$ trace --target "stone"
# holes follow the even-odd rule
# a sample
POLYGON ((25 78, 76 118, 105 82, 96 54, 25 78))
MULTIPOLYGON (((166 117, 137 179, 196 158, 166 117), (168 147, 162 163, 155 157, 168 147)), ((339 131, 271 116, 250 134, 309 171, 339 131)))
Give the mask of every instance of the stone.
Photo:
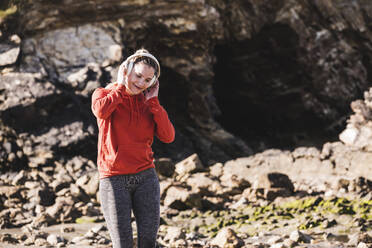
POLYGON ((173 181, 169 179, 165 179, 167 180, 162 180, 159 182, 160 186, 160 196, 163 201, 166 195, 166 193, 169 187, 172 187, 170 186, 174 185, 173 181))
POLYGON ((57 192, 65 188, 68 188, 73 181, 73 178, 64 170, 58 170, 57 174, 54 175, 55 180, 52 181, 51 186, 55 192, 57 192))
POLYGON ((220 230, 217 235, 210 243, 211 245, 215 245, 219 247, 227 247, 236 248, 241 247, 244 245, 244 241, 238 237, 234 230, 230 228, 224 228, 220 230))
POLYGON ((210 178, 207 173, 203 172, 199 172, 201 173, 196 173, 191 175, 186 181, 187 185, 191 185, 193 192, 198 193, 205 195, 211 194, 216 191, 221 189, 222 187, 218 182, 211 179, 210 178))
POLYGON ((0 66, 6 66, 14 64, 18 58, 19 55, 21 50, 20 51, 20 47, 14 47, 4 44, 0 44, 0 66))
POLYGON ((33 181, 26 181, 24 184, 25 187, 29 189, 36 189, 40 184, 40 183, 33 181))
POLYGON ((89 175, 88 174, 84 174, 84 175, 78 178, 78 180, 76 180, 75 184, 79 186, 83 186, 83 185, 88 183, 90 178, 89 179, 89 175))
POLYGON ((71 233, 76 231, 74 227, 72 227, 62 226, 61 229, 61 233, 71 233))
POLYGON ((337 221, 334 219, 325 219, 322 223, 322 227, 325 228, 329 228, 334 226, 337 225, 337 221))
POLYGON ((367 179, 372 181, 372 177, 369 173, 365 173, 365 171, 371 171, 372 169, 372 156, 371 152, 363 151, 358 150, 354 152, 347 157, 350 157, 350 167, 353 168, 349 173, 348 171, 348 175, 353 178, 363 177, 367 179))
POLYGON ((372 243, 372 233, 361 233, 358 238, 358 241, 361 242, 368 243, 372 243))
POLYGON ((108 49, 108 57, 111 61, 116 62, 120 62, 122 59, 122 48, 121 46, 117 44, 112 44, 114 45, 110 45, 108 49))
POLYGON ((287 189, 291 192, 293 192, 294 188, 293 184, 287 175, 280 173, 274 172, 270 172, 272 173, 267 173, 260 175, 258 179, 253 183, 252 188, 256 189, 260 189, 260 188, 264 189, 279 188, 287 189))
POLYGON ((98 224, 100 225, 97 225, 91 228, 91 231, 94 233, 99 233, 100 231, 107 230, 103 224, 98 224))
POLYGON ((349 235, 349 240, 347 244, 348 245, 353 247, 357 247, 358 243, 359 243, 358 239, 359 235, 358 233, 354 233, 349 235))
POLYGON ((214 210, 219 210, 224 208, 225 203, 229 200, 224 197, 218 196, 203 196, 202 199, 202 203, 203 209, 214 210))
POLYGON ((40 214, 36 216, 36 217, 32 219, 32 221, 29 225, 31 228, 36 229, 40 229, 40 228, 52 225, 56 223, 56 218, 55 220, 54 216, 51 216, 45 213, 40 213, 40 214))
POLYGON ((109 239, 105 238, 100 238, 97 242, 97 244, 109 244, 111 241, 109 239))
POLYGON ((90 198, 82 188, 74 184, 71 184, 70 187, 70 191, 72 196, 84 202, 89 202, 90 198))
MULTIPOLYGON (((50 31, 41 36, 33 38, 27 38, 24 43, 28 46, 33 46, 38 52, 38 57, 47 57, 50 64, 53 65, 63 80, 66 81, 71 72, 65 69, 67 68, 78 67, 90 63, 95 63, 100 64, 106 59, 112 59, 116 61, 120 55, 118 51, 119 44, 101 27, 98 25, 88 23, 88 24, 76 27, 68 27, 50 31), (65 40, 70 40, 67 44, 65 40)), ((29 56, 35 56, 34 54, 30 53, 29 56)), ((26 49, 32 51, 32 49, 27 47, 26 49)))
POLYGON ((172 186, 167 190, 166 195, 164 201, 164 205, 173 208, 180 210, 184 210, 188 208, 192 208, 194 207, 198 208, 202 208, 202 200, 200 195, 198 194, 192 193, 186 188, 178 186, 172 186))
POLYGON ((306 243, 311 243, 311 239, 312 241, 313 239, 311 236, 301 232, 297 230, 296 230, 292 232, 291 231, 289 238, 289 239, 299 243, 301 242, 306 243))
POLYGON ((93 93, 95 89, 100 87, 102 85, 97 81, 93 81, 91 80, 87 82, 85 88, 80 92, 78 93, 86 97, 88 97, 93 93))
POLYGON ((98 64, 94 63, 89 63, 88 65, 83 68, 76 71, 67 76, 67 81, 70 86, 77 90, 80 93, 86 89, 88 82, 95 81, 97 81, 101 75, 102 74, 101 69, 98 64))
POLYGON ((298 246, 298 243, 295 241, 294 241, 289 238, 288 238, 284 240, 283 243, 286 247, 288 247, 292 248, 298 246))
POLYGON ((9 233, 3 233, 5 234, 0 234, 0 242, 3 243, 10 243, 15 244, 19 243, 19 241, 9 233))
POLYGON ((279 236, 272 236, 274 237, 270 237, 267 241, 268 244, 271 245, 273 245, 281 242, 284 240, 279 236))
POLYGON ((175 171, 175 166, 171 159, 169 158, 159 158, 154 161, 156 170, 160 175, 167 177, 172 177, 175 171))
POLYGON ((34 242, 34 245, 38 247, 45 246, 48 244, 47 240, 46 240, 43 238, 36 238, 34 242))
POLYGON ((21 43, 21 38, 16 34, 14 34, 10 36, 9 40, 14 43, 18 45, 21 43))
POLYGON ((70 215, 73 211, 75 209, 74 204, 75 203, 71 196, 68 197, 62 196, 56 198, 56 201, 54 205, 47 208, 45 211, 49 216, 52 216, 57 219, 60 220, 68 219, 70 215))
POLYGON ((277 244, 273 244, 269 247, 272 248, 287 248, 287 246, 285 244, 281 243, 275 243, 277 244))
POLYGON ((329 233, 325 235, 325 239, 328 241, 334 242, 335 241, 343 243, 345 243, 349 242, 349 238, 348 235, 338 235, 330 233, 329 233))
POLYGON ((86 239, 85 238, 84 236, 78 236, 73 238, 72 237, 71 242, 77 244, 86 239))
POLYGON ((90 230, 86 233, 84 235, 85 238, 89 239, 93 239, 97 237, 99 235, 91 229, 92 230, 90 230))
POLYGON ((84 183, 82 183, 78 184, 79 178, 78 181, 75 183, 78 185, 90 196, 94 196, 98 193, 99 187, 99 175, 98 171, 92 171, 88 173, 88 180, 84 183))
POLYGON ((319 157, 320 155, 320 151, 314 147, 297 147, 292 153, 293 157, 296 159, 302 157, 307 157, 305 158, 314 157, 319 157))
POLYGON ((230 206, 231 209, 238 209, 243 207, 247 205, 248 205, 249 202, 246 197, 241 197, 239 200, 231 205, 230 206))
POLYGON ((188 243, 187 240, 183 239, 179 239, 177 240, 173 243, 171 244, 174 244, 175 247, 184 248, 188 247, 188 243))
POLYGON ((186 235, 185 230, 179 227, 174 227, 170 226, 167 228, 167 232, 165 236, 164 235, 164 240, 170 242, 168 243, 172 244, 177 240, 181 239, 185 239, 186 237, 186 235))
POLYGON ((221 163, 217 163, 209 167, 209 172, 211 176, 218 178, 222 176, 223 174, 223 164, 221 163))
POLYGON ((241 191, 251 186, 251 183, 245 178, 241 176, 233 174, 224 173, 220 178, 221 184, 223 186, 227 188, 225 191, 230 191, 230 194, 237 194, 243 192, 241 191))
POLYGON ((21 188, 20 190, 19 186, 9 186, 3 185, 1 186, 0 187, 0 195, 2 195, 8 198, 15 198, 19 196, 21 188))
POLYGON ((47 241, 50 245, 54 245, 55 246, 59 243, 63 242, 64 239, 61 237, 54 234, 50 234, 49 236, 48 234, 47 241))
POLYGON ((253 162, 251 157, 241 157, 243 158, 239 158, 232 160, 230 160, 224 163, 222 169, 223 167, 223 174, 235 175, 239 177, 244 178, 248 177, 251 171, 249 170, 250 166, 253 162))
POLYGON ((286 173, 287 173, 288 168, 289 169, 293 166, 293 162, 294 162, 292 154, 288 151, 283 151, 279 149, 268 149, 261 153, 259 153, 254 155, 254 159, 253 160, 255 164, 260 165, 260 171, 261 173, 264 168, 270 168, 270 170, 275 170, 279 172, 286 173))
MULTIPOLYGON (((6 100, 0 105, 0 110, 7 110, 15 106, 22 105, 27 105, 35 102, 37 98, 41 98, 55 93, 55 88, 50 82, 46 82, 42 84, 38 83, 37 80, 38 75, 30 73, 8 73, 4 75, 0 75, 0 78, 2 82, 1 88, 7 96, 6 100)), ((25 113, 21 111, 12 113, 17 115, 12 118, 16 118, 20 115, 25 113)), ((31 116, 27 115, 22 118, 28 117, 29 119, 31 116)), ((35 110, 29 109, 29 111, 37 111, 35 110)))
POLYGON ((34 245, 35 245, 35 239, 31 237, 28 237, 23 243, 23 245, 27 246, 34 245))
POLYGON ((355 128, 349 127, 351 128, 349 128, 345 130, 339 135, 339 139, 343 142, 348 145, 353 145, 356 140, 358 135, 359 135, 359 131, 355 128))
POLYGON ((359 244, 358 242, 357 248, 369 248, 369 247, 366 243, 362 242, 360 242, 359 244))
POLYGON ((199 158, 197 154, 194 154, 185 159, 175 165, 175 172, 180 176, 181 176, 192 173, 197 172, 204 170, 204 167, 199 158))

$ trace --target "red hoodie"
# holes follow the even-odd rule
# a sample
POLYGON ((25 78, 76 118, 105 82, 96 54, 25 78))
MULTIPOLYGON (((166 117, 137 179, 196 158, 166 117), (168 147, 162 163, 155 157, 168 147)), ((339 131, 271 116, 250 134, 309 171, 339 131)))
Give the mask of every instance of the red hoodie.
POLYGON ((153 97, 146 101, 143 94, 131 95, 127 93, 124 85, 112 84, 105 88, 97 88, 92 95, 92 111, 96 117, 99 130, 98 143, 98 154, 97 161, 99 173, 101 178, 124 174, 133 174, 149 168, 154 168, 153 158, 153 154, 151 146, 155 135, 163 142, 168 143, 173 142, 175 135, 175 131, 173 126, 169 119, 166 111, 160 104, 157 97, 153 97))

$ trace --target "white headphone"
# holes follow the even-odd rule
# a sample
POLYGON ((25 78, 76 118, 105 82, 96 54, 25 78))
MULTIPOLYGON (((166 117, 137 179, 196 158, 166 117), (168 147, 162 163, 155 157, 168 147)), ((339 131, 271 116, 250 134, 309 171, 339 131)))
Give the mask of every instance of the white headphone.
POLYGON ((159 78, 160 74, 160 65, 157 59, 152 55, 148 53, 137 53, 128 57, 122 64, 119 69, 118 78, 118 82, 123 82, 124 78, 122 77, 124 77, 123 72, 124 74, 124 68, 127 68, 127 75, 129 75, 134 66, 134 62, 136 57, 143 57, 143 56, 151 58, 154 62, 155 61, 158 67, 158 72, 157 76, 154 72, 154 76, 150 82, 149 88, 150 87, 156 82, 157 78, 159 78))

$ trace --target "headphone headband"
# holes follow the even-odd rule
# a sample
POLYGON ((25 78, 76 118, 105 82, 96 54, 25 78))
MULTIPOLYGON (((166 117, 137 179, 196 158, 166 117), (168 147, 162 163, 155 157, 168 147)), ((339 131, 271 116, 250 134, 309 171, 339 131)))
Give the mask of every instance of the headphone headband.
MULTIPOLYGON (((146 57, 150 58, 154 61, 155 61, 158 67, 158 76, 157 74, 156 78, 159 78, 160 74, 160 65, 158 61, 152 54, 148 53, 138 53, 134 54, 130 56, 126 59, 126 65, 131 59, 139 57, 146 57)), ((132 69, 133 65, 132 65, 130 69, 130 71, 128 67, 129 74, 132 69)), ((134 61, 133 62, 134 64, 134 61)))

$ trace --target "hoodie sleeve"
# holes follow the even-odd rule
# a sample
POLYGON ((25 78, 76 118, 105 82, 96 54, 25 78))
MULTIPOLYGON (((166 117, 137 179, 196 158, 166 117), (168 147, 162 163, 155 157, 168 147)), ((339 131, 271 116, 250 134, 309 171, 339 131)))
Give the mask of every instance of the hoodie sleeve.
POLYGON ((155 132, 156 136, 163 142, 166 143, 170 143, 174 141, 175 135, 175 130, 173 125, 169 119, 166 110, 161 106, 159 101, 157 97, 151 97, 146 103, 148 104, 150 112, 153 114, 156 125, 156 128, 155 132))
POLYGON ((92 111, 95 116, 100 119, 106 119, 110 116, 117 106, 118 104, 122 102, 122 96, 121 92, 126 89, 124 85, 120 85, 112 89, 97 88, 93 93, 92 98, 92 106, 91 104, 92 111))

